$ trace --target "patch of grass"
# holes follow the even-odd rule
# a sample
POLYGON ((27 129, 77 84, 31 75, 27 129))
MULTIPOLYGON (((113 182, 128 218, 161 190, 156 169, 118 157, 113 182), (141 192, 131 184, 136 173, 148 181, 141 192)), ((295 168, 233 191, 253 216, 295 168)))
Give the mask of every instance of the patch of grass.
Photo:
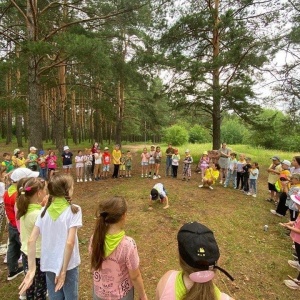
MULTIPOLYGON (((128 235, 135 239, 138 246, 142 274, 149 299, 155 299, 155 289, 160 277, 169 269, 179 269, 176 236, 179 228, 186 222, 195 220, 203 223, 212 229, 219 244, 221 255, 219 264, 236 278, 233 284, 222 273, 218 273, 216 282, 220 289, 236 299, 247 300, 257 299, 280 300, 293 300, 298 298, 298 291, 293 291, 283 286, 283 281, 288 275, 297 276, 297 271, 288 266, 287 260, 292 258, 291 239, 285 235, 285 230, 277 224, 287 219, 272 215, 269 210, 275 206, 264 200, 268 196, 266 167, 270 164, 270 159, 275 153, 283 159, 291 159, 295 153, 257 149, 241 145, 235 145, 231 147, 236 152, 245 154, 260 162, 260 174, 258 186, 258 198, 253 198, 231 188, 224 189, 221 185, 216 184, 214 190, 204 189, 199 189, 200 175, 193 172, 191 182, 181 182, 182 163, 179 169, 178 180, 162 176, 160 180, 166 187, 170 201, 170 209, 162 210, 163 204, 155 203, 152 211, 148 211, 148 201, 150 191, 156 181, 148 178, 140 178, 140 158, 138 154, 144 145, 124 145, 125 149, 131 148, 134 155, 133 177, 129 179, 108 180, 96 182, 75 183, 75 193, 73 201, 81 206, 83 211, 83 227, 79 230, 80 250, 82 262, 80 266, 80 299, 91 299, 92 283, 88 250, 89 239, 93 232, 95 211, 100 200, 115 195, 121 195, 127 199, 129 207, 125 231, 128 235), (269 231, 264 231, 264 224, 269 225, 269 231)), ((1 299, 13 300, 17 299, 17 288, 23 278, 19 277, 11 282, 6 281, 7 272, 6 267, 0 260, 0 291, 1 299)), ((183 153, 188 147, 194 157, 194 170, 197 163, 197 155, 212 148, 210 144, 196 145, 188 145, 178 148, 183 153)), ((161 174, 164 175, 164 161, 161 167, 161 174)), ((161 145, 163 153, 167 146, 161 145)))

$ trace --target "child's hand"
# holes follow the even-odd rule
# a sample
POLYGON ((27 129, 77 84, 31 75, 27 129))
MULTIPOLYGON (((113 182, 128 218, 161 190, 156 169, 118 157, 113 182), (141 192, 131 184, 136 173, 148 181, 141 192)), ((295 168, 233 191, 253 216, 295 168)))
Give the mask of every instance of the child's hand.
POLYGON ((28 270, 28 271, 23 281, 18 288, 20 291, 19 290, 19 295, 21 295, 25 293, 28 288, 32 285, 35 274, 35 270, 33 271, 28 270))
POLYGON ((55 292, 56 292, 62 288, 64 284, 66 275, 66 272, 61 271, 59 275, 60 276, 56 276, 55 281, 55 292))

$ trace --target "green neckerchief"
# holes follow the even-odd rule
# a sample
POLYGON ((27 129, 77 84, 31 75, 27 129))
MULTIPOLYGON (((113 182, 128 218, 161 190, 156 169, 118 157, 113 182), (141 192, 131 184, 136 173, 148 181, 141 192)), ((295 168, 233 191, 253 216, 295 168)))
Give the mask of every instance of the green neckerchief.
MULTIPOLYGON (((181 271, 177 274, 175 282, 175 290, 176 300, 182 300, 187 291, 185 285, 184 286, 183 275, 183 271, 181 271)), ((221 297, 221 293, 217 286, 215 285, 214 284, 214 289, 216 297, 216 299, 220 299, 221 297)))
POLYGON ((125 235, 125 231, 122 231, 117 234, 106 234, 105 239, 104 249, 104 253, 105 257, 107 257, 114 251, 121 241, 125 235))
POLYGON ((27 213, 25 214, 32 212, 36 210, 41 210, 42 206, 39 204, 32 204, 34 203, 28 205, 27 213))
POLYGON ((48 211, 49 214, 52 220, 56 221, 57 219, 70 205, 68 202, 65 198, 56 197, 52 202, 47 211, 48 211))
POLYGON ((8 189, 8 194, 10 198, 16 191, 17 193, 17 186, 14 184, 12 184, 8 189))

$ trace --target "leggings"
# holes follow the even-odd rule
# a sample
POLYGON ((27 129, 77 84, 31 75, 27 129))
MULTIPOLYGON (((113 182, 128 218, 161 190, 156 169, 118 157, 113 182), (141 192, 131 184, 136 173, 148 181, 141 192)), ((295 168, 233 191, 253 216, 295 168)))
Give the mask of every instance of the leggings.
MULTIPOLYGON (((29 289, 26 290, 26 299, 29 300, 46 300, 47 289, 46 280, 46 274, 40 270, 40 259, 36 257, 36 271, 34 279, 32 284, 29 289)), ((22 261, 25 273, 27 273, 28 269, 28 258, 26 254, 22 252, 22 261)))

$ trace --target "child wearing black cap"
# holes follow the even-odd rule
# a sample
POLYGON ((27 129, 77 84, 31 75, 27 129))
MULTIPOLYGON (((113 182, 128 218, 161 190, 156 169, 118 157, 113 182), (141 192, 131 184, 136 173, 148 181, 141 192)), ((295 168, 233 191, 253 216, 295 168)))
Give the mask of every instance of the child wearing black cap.
POLYGON ((148 209, 150 210, 154 209, 152 207, 152 202, 159 199, 161 203, 166 202, 166 204, 163 208, 163 209, 167 209, 169 206, 169 202, 167 194, 165 189, 162 183, 156 183, 151 190, 150 194, 149 207, 148 209))
POLYGON ((192 299, 211 300, 234 300, 226 294, 221 292, 213 282, 216 269, 218 269, 227 275, 232 281, 233 279, 231 275, 217 265, 217 262, 220 256, 218 245, 211 230, 205 226, 196 222, 192 222, 182 226, 178 233, 177 237, 180 263, 182 271, 176 271, 172 270, 165 273, 159 282, 156 291, 156 300, 172 300, 183 299, 188 300, 192 299))

